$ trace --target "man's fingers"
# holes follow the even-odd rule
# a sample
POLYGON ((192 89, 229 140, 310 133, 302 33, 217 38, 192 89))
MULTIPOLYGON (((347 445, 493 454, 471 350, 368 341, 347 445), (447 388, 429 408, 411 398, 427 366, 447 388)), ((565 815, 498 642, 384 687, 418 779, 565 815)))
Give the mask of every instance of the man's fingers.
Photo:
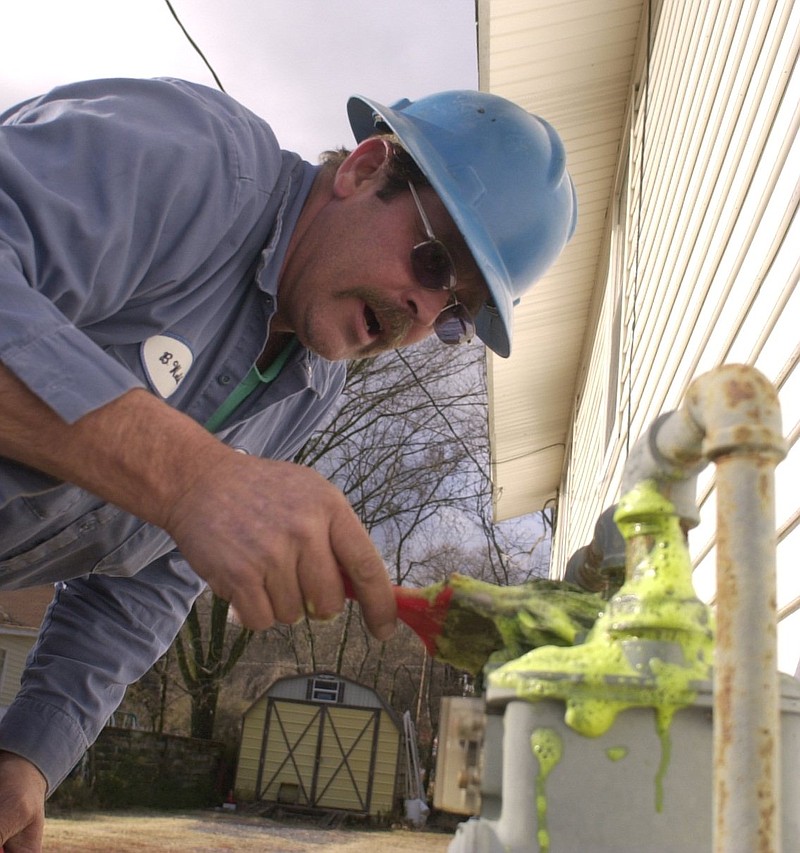
POLYGON ((396 604, 389 577, 380 554, 353 512, 345 513, 331 525, 331 548, 341 567, 341 573, 347 577, 354 596, 359 601, 366 625, 376 639, 386 640, 393 634, 396 627, 396 604))
POLYGON ((38 830, 36 831, 27 831, 6 842, 4 848, 0 848, 0 853, 5 850, 5 853, 42 853, 42 846, 43 832, 38 830))
POLYGON ((251 630, 266 630, 272 627, 275 621, 275 615, 270 598, 262 585, 251 585, 235 591, 230 597, 224 595, 220 596, 230 601, 238 622, 243 626, 251 630))
POLYGON ((342 611, 344 599, 340 575, 350 576, 369 631, 382 640, 394 631, 396 614, 394 598, 382 558, 341 491, 315 471, 290 463, 253 459, 232 452, 214 471, 213 482, 204 477, 184 499, 184 506, 173 512, 169 532, 190 564, 219 597, 230 601, 244 627, 264 631, 276 621, 291 625, 304 615, 324 620, 342 611))
POLYGON ((25 759, 12 753, 0 752, 0 844, 4 843, 5 853, 41 853, 44 822, 44 802, 46 790, 46 780, 36 767, 25 759))

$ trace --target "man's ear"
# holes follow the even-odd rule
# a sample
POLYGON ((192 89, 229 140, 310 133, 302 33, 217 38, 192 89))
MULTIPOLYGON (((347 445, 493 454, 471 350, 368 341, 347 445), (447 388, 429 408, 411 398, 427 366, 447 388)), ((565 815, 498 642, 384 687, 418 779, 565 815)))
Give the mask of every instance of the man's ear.
POLYGON ((337 170, 334 180, 333 192, 338 197, 346 197, 366 184, 377 181, 382 184, 383 180, 383 167, 390 156, 390 146, 382 137, 369 137, 360 143, 347 157, 337 170))

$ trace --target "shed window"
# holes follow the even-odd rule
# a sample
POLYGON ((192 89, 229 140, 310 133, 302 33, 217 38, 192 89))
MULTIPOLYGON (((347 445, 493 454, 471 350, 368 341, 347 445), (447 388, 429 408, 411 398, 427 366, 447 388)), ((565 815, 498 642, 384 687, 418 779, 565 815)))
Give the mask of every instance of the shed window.
POLYGON ((316 702, 339 703, 343 702, 344 687, 344 683, 336 679, 321 677, 314 677, 309 681, 308 692, 308 699, 316 702))

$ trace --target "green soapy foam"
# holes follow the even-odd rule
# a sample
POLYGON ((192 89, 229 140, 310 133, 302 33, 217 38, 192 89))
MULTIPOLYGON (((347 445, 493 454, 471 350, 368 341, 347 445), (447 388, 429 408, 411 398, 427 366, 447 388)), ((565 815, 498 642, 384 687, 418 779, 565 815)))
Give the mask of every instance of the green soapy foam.
POLYGON ((488 674, 489 687, 512 689, 519 698, 531 701, 549 698, 565 702, 565 723, 581 735, 595 738, 607 732, 622 709, 651 706, 655 710, 657 731, 662 745, 662 759, 656 778, 656 807, 660 812, 663 801, 663 779, 670 759, 669 727, 676 711, 695 702, 697 686, 710 680, 713 652, 713 622, 711 610, 695 596, 691 578, 691 565, 685 539, 673 506, 659 493, 653 481, 643 481, 622 498, 614 518, 627 542, 626 580, 581 645, 570 647, 541 647, 531 651, 488 674))
POLYGON ((618 762, 626 757, 628 752, 628 748, 623 746, 611 747, 606 750, 606 754, 609 759, 614 762, 618 762))
POLYGON ((537 578, 516 586, 502 587, 473 578, 454 573, 446 581, 435 586, 430 594, 431 601, 446 588, 452 591, 446 622, 441 635, 436 638, 436 658, 478 676, 487 664, 500 664, 513 659, 534 648, 546 645, 569 646, 583 639, 594 623, 605 603, 601 597, 566 582, 537 578))
POLYGON ((664 796, 663 785, 664 780, 669 764, 671 756, 671 741, 669 735, 669 724, 671 721, 671 715, 668 720, 662 720, 662 718, 657 718, 657 729, 659 737, 661 741, 661 759, 655 777, 655 805, 656 811, 660 813, 663 808, 663 800, 664 796))
POLYGON ((550 839, 547 824, 547 809, 546 780, 550 773, 561 760, 563 749, 563 742, 560 736, 553 728, 539 728, 532 731, 530 740, 533 753, 539 764, 539 772, 536 782, 537 838, 541 853, 547 853, 550 849, 550 839))

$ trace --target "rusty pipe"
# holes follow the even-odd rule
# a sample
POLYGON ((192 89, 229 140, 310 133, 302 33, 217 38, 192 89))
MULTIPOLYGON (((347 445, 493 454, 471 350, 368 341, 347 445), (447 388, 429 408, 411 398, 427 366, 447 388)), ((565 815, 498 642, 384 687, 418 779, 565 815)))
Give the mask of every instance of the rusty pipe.
POLYGON ((777 661, 776 565, 774 468, 786 454, 777 393, 763 375, 750 366, 726 364, 692 381, 681 409, 658 417, 634 447, 623 474, 623 490, 645 479, 655 479, 689 527, 696 514, 693 498, 696 476, 709 460, 717 465, 717 635, 714 671, 714 850, 718 853, 779 853, 781 846, 779 762, 779 680, 777 661))

